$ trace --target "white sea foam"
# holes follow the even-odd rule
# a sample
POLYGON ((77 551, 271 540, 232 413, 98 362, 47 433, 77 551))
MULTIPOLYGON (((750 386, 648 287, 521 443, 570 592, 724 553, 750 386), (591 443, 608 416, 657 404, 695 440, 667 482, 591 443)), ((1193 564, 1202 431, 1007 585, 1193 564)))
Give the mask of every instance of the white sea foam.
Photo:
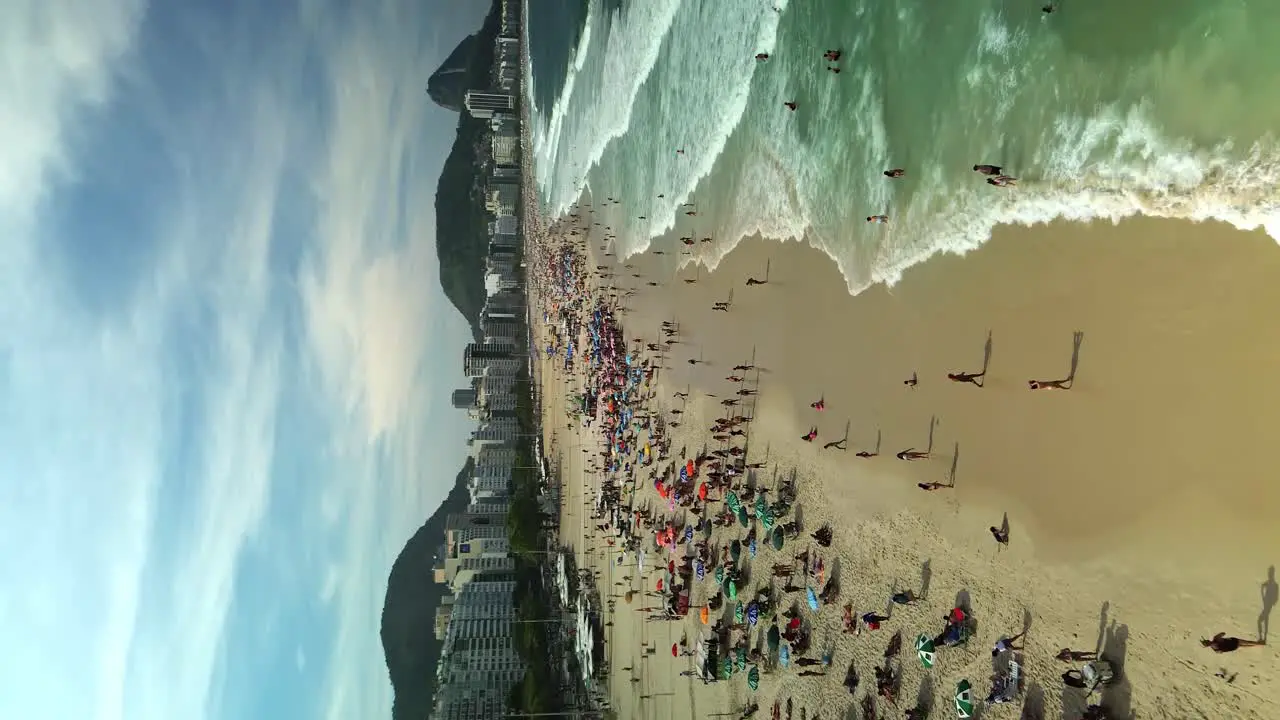
POLYGON ((607 33, 599 52, 595 57, 584 56, 581 71, 591 63, 593 72, 599 75, 596 86, 599 94, 584 99, 582 105, 568 103, 549 119, 557 131, 543 142, 569 143, 569 152, 555 155, 539 150, 539 158, 553 157, 556 161, 542 163, 557 175, 543 185, 553 216, 564 215, 581 194, 588 172, 599 162, 610 142, 626 133, 629 127, 636 95, 658 61, 660 50, 681 4, 681 0, 650 0, 629 5, 626 9, 601 20, 607 23, 607 33))
POLYGON ((582 33, 566 68, 564 83, 545 120, 540 112, 538 119, 546 124, 537 128, 534 138, 534 143, 538 161, 535 165, 538 173, 536 180, 541 191, 545 194, 549 182, 553 182, 553 175, 560 146, 561 127, 565 117, 565 111, 574 96, 578 75, 585 65, 591 46, 592 33, 598 10, 598 2, 590 2, 582 33))
MULTIPOLYGON (((620 249, 626 258, 647 250, 651 240, 673 230, 682 205, 688 202, 700 182, 712 172, 728 141, 741 121, 752 93, 752 81, 759 64, 753 60, 738 65, 744 69, 734 77, 726 77, 735 57, 702 57, 698 66, 720 68, 718 72, 707 75, 709 83, 729 88, 728 97, 708 104, 698 118, 704 123, 688 125, 683 129, 696 137, 696 148, 689 155, 693 160, 691 172, 681 172, 679 178, 671 177, 671 181, 679 183, 679 190, 668 195, 666 205, 654 213, 644 233, 632 236, 632 242, 620 249)), ((760 23, 750 45, 752 52, 774 53, 779 20, 786 7, 786 1, 774 3, 780 12, 769 10, 761 14, 760 23)), ((724 91, 708 88, 696 94, 707 97, 724 91)), ((705 38, 699 38, 700 48, 717 47, 715 43, 704 43, 705 38)), ((718 26, 728 27, 728 22, 718 26)))

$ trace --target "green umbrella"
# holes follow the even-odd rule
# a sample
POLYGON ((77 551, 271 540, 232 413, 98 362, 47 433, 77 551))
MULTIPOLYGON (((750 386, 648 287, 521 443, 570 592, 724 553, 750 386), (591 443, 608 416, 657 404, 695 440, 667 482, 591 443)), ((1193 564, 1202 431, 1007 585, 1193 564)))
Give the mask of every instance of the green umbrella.
POLYGON ((755 514, 757 518, 762 518, 768 509, 768 505, 763 495, 758 495, 755 505, 755 514))
POLYGON ((748 673, 747 680, 748 687, 753 691, 758 690, 760 675, 758 667, 753 665, 748 673))
POLYGON ((734 615, 735 623, 741 624, 744 619, 744 611, 742 603, 738 602, 735 608, 734 615))
POLYGON ((731 579, 729 580, 728 595, 730 599, 736 599, 737 595, 737 587, 735 582, 731 579))
POLYGON ((735 563, 739 561, 741 556, 742 548, 741 541, 734 539, 730 545, 730 557, 735 563))
POLYGON ((782 550, 785 542, 785 535, 781 527, 776 527, 771 534, 771 545, 776 550, 782 550))
POLYGON ((973 718, 974 704, 972 694, 972 687, 970 683, 967 679, 962 679, 957 685, 954 697, 954 702, 958 718, 962 719, 973 718))
POLYGON ((738 648, 736 654, 736 666, 739 671, 746 669, 747 661, 747 650, 744 648, 738 648))
POLYGON ((777 625, 772 625, 768 631, 766 637, 768 646, 771 652, 776 652, 780 643, 780 632, 777 625))
POLYGON ((736 493, 731 491, 726 496, 725 500, 730 510, 736 513, 741 507, 740 501, 736 493))
POLYGON ((933 667, 935 660, 935 647, 933 641, 926 635, 922 634, 917 637, 915 644, 917 655, 923 667, 927 669, 933 667))
POLYGON ((724 582, 725 570, 724 566, 718 566, 715 571, 714 576, 715 581, 717 584, 721 584, 724 582))
POLYGON ((744 528, 748 526, 749 522, 749 517, 745 508, 740 507, 737 513, 737 518, 740 524, 744 528))
POLYGON ((729 679, 732 675, 734 671, 733 659, 729 657, 725 657, 722 663, 721 674, 723 679, 729 679))
POLYGON ((771 511, 768 511, 761 517, 761 521, 766 531, 767 531, 774 527, 775 521, 775 516, 771 511))

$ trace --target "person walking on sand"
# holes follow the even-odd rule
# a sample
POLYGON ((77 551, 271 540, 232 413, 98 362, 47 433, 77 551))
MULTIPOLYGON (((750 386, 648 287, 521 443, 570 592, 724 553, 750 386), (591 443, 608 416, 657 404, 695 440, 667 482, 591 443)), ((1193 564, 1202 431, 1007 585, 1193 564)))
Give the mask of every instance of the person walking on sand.
POLYGON ((948 373, 947 378, 953 382, 962 383, 970 383, 983 388, 983 380, 985 376, 985 371, 977 373, 967 373, 963 372, 957 373, 948 373))
POLYGON ((901 168, 895 168, 890 170, 885 170, 883 173, 885 177, 892 178, 902 178, 905 174, 905 170, 901 168))
POLYGON ((917 487, 925 491, 932 491, 940 489, 944 489, 952 487, 950 484, 939 482, 931 482, 927 483, 917 483, 917 487))
POLYGON ((1049 389, 1070 390, 1073 383, 1073 378, 1066 378, 1068 379, 1047 381, 1041 380, 1032 380, 1028 381, 1029 389, 1034 390, 1049 389))
POLYGON ((1011 637, 1002 636, 993 644, 992 653, 992 657, 996 657, 1005 652, 1023 650, 1022 646, 1015 643, 1024 636, 1025 632, 1011 637))
POLYGON ((1218 653, 1232 652, 1242 647, 1246 647, 1265 646, 1265 641, 1258 640, 1258 641, 1247 640, 1231 636, 1226 636, 1224 632, 1219 632, 1210 639, 1201 639, 1202 646, 1211 648, 1218 653))
POLYGON ((813 427, 809 432, 801 436, 801 439, 807 442, 812 442, 818 436, 818 431, 816 427, 813 427))
POLYGON ((990 526, 989 530, 994 538, 1000 546, 1008 547, 1009 542, 1009 532, 1000 528, 994 526, 990 526))
POLYGON ((860 458, 868 458, 877 457, 878 453, 871 452, 867 451, 859 451, 854 454, 860 458))
POLYGON ((746 286, 751 286, 762 285, 767 284, 768 280, 760 280, 750 277, 746 281, 746 286))
POLYGON ((889 221, 889 217, 886 215, 875 215, 873 216, 869 216, 865 219, 868 223, 872 223, 887 224, 889 221))
POLYGON ((823 445, 823 449, 835 449, 846 450, 847 448, 846 444, 847 440, 842 438, 841 440, 829 442, 823 445))
POLYGON ((820 399, 810 404, 810 407, 818 411, 823 411, 825 408, 825 403, 824 398, 820 398, 820 399))
POLYGON ((918 380, 917 373, 913 371, 911 378, 903 381, 903 384, 908 387, 913 389, 918 385, 918 380))
POLYGON ((901 460, 913 461, 920 459, 927 459, 931 453, 927 452, 915 451, 914 448, 909 448, 896 454, 896 457, 901 460))

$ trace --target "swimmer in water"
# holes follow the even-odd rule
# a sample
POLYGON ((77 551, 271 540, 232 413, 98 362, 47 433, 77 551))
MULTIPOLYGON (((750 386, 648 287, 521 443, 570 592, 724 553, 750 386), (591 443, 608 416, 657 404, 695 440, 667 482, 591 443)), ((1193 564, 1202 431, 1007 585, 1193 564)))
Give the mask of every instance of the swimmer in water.
POLYGON ((987 164, 973 165, 973 171, 977 172, 984 175, 993 176, 999 176, 1002 172, 1002 167, 987 164))
POLYGON ((868 216, 865 220, 869 223, 878 223, 883 224, 888 223, 889 219, 888 215, 876 215, 874 216, 868 216))
POLYGON ((783 102, 786 107, 790 110, 794 112, 797 108, 798 104, 792 101, 783 102))
POLYGON ((893 169, 884 171, 883 173, 886 177, 893 178, 899 178, 905 176, 905 170, 901 168, 895 168, 893 169))
POLYGON ((1002 175, 985 180, 988 184, 999 187, 1009 187, 1016 186, 1016 178, 1002 175))
POLYGON ((768 53, 759 53, 755 55, 755 59, 759 61, 766 61, 770 57, 768 53))

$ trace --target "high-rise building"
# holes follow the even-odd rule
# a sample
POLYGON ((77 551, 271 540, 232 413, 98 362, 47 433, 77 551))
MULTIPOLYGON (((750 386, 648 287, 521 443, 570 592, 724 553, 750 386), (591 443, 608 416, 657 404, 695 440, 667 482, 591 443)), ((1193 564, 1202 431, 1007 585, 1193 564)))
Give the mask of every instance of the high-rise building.
POLYGON ((457 589, 449 610, 436 677, 439 687, 433 718, 444 720, 478 720, 482 718, 497 718, 505 716, 507 696, 511 688, 521 680, 525 667, 515 648, 513 638, 513 622, 516 618, 514 599, 515 580, 482 573, 457 589))
POLYGON ((469 343, 464 350, 464 374, 469 377, 478 377, 484 374, 486 370, 493 369, 500 371, 515 371, 524 366, 526 361, 522 354, 518 353, 515 344, 508 342, 469 343))
POLYGON ((452 394, 452 406, 457 409, 469 409, 475 407, 477 403, 478 394, 476 389, 472 388, 455 389, 452 394))
POLYGON ((514 96, 510 94, 468 90, 465 95, 464 104, 469 113, 474 117, 484 119, 490 119, 495 112, 514 111, 516 107, 514 96))

